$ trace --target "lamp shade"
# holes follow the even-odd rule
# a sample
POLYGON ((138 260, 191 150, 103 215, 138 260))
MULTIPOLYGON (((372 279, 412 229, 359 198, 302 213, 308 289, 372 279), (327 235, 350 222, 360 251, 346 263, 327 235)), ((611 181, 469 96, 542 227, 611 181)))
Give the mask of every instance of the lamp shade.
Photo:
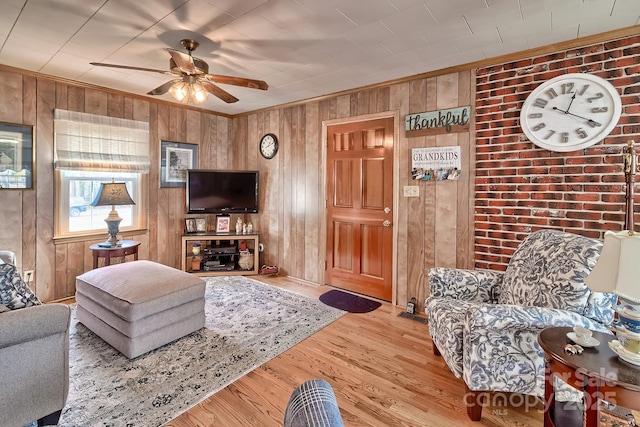
POLYGON ((109 205, 113 206, 118 205, 136 205, 129 194, 125 183, 112 182, 110 183, 101 183, 101 186, 95 198, 91 204, 94 206, 104 206, 109 205))
POLYGON ((585 279, 585 283, 591 290, 599 292, 612 292, 625 299, 640 303, 640 235, 627 231, 616 232, 606 231, 604 238, 604 244, 599 258, 596 265, 590 274, 585 279))

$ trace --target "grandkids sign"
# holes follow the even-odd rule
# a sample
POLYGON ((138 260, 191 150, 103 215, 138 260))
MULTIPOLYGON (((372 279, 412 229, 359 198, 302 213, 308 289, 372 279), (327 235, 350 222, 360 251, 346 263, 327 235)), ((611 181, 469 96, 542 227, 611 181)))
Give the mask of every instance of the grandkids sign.
POLYGON ((411 137, 451 133, 465 132, 469 131, 470 115, 470 106, 413 114, 405 116, 405 137, 411 137))
POLYGON ((460 146, 448 146, 444 147, 435 147, 413 148, 411 151, 411 164, 412 168, 411 173, 413 179, 429 181, 436 180, 440 181, 445 180, 458 180, 461 173, 461 151, 460 146))

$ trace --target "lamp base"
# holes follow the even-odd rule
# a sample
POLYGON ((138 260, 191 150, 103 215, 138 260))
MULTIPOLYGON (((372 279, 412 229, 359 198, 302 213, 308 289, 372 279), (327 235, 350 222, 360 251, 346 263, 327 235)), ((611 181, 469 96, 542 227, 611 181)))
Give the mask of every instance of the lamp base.
POLYGON ((114 219, 111 215, 104 220, 107 224, 108 228, 109 239, 105 242, 113 246, 121 246, 120 238, 118 237, 119 229, 119 225, 122 220, 123 219, 117 216, 114 219))
POLYGON ((122 243, 120 237, 116 234, 110 234, 108 239, 105 242, 105 244, 108 244, 113 247, 117 247, 122 245, 122 243))

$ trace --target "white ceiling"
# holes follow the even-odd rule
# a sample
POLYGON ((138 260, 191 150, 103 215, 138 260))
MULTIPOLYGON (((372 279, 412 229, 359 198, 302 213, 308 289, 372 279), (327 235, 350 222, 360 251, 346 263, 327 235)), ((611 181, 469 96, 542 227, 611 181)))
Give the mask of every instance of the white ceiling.
MULTIPOLYGON (((640 0, 143 0, 0 0, 0 63, 50 75, 142 95, 172 78, 162 74, 90 66, 89 62, 104 62, 165 70, 169 68, 168 47, 184 51, 179 41, 184 38, 193 38, 201 44, 193 55, 208 61, 212 73, 265 80, 270 86, 268 92, 227 85, 220 86, 241 100, 229 105, 212 96, 202 107, 222 113, 236 114, 382 82, 640 24, 640 0)), ((170 94, 161 97, 171 101, 170 94)))

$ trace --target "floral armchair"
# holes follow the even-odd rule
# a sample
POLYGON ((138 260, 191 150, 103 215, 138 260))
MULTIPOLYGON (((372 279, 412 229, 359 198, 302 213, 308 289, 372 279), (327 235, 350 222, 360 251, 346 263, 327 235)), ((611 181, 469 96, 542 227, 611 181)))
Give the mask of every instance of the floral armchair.
POLYGON ((529 235, 519 246, 513 255, 505 272, 438 268, 432 268, 429 273, 430 295, 425 302, 425 310, 429 319, 429 329, 436 354, 440 354, 456 377, 464 379, 468 394, 464 397, 469 417, 473 420, 481 419, 482 403, 486 391, 514 392, 544 397, 544 371, 543 352, 537 341, 537 335, 544 328, 556 326, 583 326, 596 331, 609 332, 607 327, 613 320, 615 295, 593 292, 584 285, 584 279, 595 265, 602 245, 600 241, 560 231, 540 230, 529 235))

